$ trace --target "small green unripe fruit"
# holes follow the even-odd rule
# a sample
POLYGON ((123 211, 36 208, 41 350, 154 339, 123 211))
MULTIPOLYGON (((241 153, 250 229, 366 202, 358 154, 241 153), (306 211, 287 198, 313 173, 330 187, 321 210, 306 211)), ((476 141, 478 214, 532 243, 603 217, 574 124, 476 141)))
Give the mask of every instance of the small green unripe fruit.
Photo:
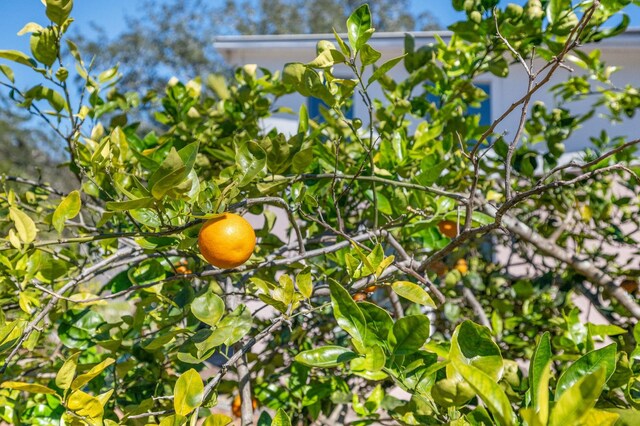
POLYGON ((462 278, 461 274, 457 269, 453 269, 446 274, 445 278, 445 282, 446 286, 451 287, 455 286, 462 278))
POLYGON ((480 24, 482 21, 482 14, 478 11, 473 11, 469 16, 471 21, 476 22, 474 23, 480 24))
POLYGON ((469 12, 474 9, 475 9, 476 5, 476 1, 474 0, 465 0, 463 5, 463 9, 468 12, 469 12))
POLYGON ((504 362, 503 379, 513 388, 518 388, 521 382, 521 378, 519 372, 519 368, 518 364, 514 361, 505 359, 504 362))
POLYGON ((512 18, 519 18, 523 13, 523 7, 517 4, 511 3, 506 7, 505 14, 508 16, 512 18))
POLYGON ((358 118, 354 118, 352 122, 355 129, 360 129, 362 126, 362 120, 358 118))
POLYGON ((467 382, 458 381, 454 379, 443 379, 436 383, 431 390, 431 395, 436 404, 446 408, 454 406, 461 406, 475 396, 475 393, 467 382))

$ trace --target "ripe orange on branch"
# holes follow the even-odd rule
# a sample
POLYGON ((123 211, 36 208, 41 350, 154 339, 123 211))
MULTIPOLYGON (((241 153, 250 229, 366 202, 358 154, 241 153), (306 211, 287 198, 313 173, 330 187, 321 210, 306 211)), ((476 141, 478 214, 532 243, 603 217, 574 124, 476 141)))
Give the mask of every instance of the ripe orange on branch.
MULTIPOLYGON (((241 397, 238 393, 234 398, 232 402, 232 411, 233 415, 237 417, 241 417, 242 413, 241 407, 242 403, 241 397)), ((254 411, 256 410, 257 406, 257 400, 254 398, 252 398, 252 407, 254 411)))
POLYGON ((455 265, 455 269, 456 269, 463 275, 465 275, 468 271, 468 265, 466 260, 462 258, 460 259, 458 259, 455 265))
POLYGON ((438 223, 438 228, 440 232, 441 233, 446 236, 450 238, 455 238, 458 234, 457 223, 453 221, 449 220, 444 220, 438 223))
POLYGON ((256 238, 254 230, 247 220, 237 214, 229 213, 225 213, 217 217, 211 219, 204 223, 198 235, 198 246, 201 254, 208 262, 217 267, 225 269, 234 268, 243 264, 249 259, 254 249, 256 242, 256 238))

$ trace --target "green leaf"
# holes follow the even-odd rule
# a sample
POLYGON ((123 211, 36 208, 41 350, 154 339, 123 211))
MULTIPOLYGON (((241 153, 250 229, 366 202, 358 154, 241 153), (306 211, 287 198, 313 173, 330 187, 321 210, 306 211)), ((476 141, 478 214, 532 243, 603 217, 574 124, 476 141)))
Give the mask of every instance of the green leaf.
POLYGON ((55 382, 58 387, 64 390, 68 389, 73 381, 76 371, 78 357, 80 356, 80 352, 76 352, 67 359, 63 365, 59 370, 56 375, 55 382))
POLYGON ((159 199, 163 197, 169 190, 183 181, 186 177, 188 173, 187 168, 181 157, 173 146, 163 161, 158 169, 153 173, 149 179, 148 185, 154 198, 159 199))
POLYGON ((51 389, 46 386, 38 384, 32 383, 28 383, 12 381, 4 381, 0 386, 0 388, 5 388, 41 394, 49 394, 54 395, 57 393, 52 389, 51 389))
POLYGON ((173 415, 163 418, 159 425, 160 426, 180 426, 185 424, 187 420, 188 419, 184 416, 178 415, 173 415))
POLYGON ((71 11, 73 7, 73 0, 46 0, 46 16, 52 21, 58 25, 62 25, 66 21, 70 15, 71 11))
POLYGON ((364 4, 357 8, 349 17, 347 21, 347 33, 350 45, 357 53, 363 45, 367 42, 373 33, 372 20, 368 4, 364 4))
POLYGON ((339 326, 360 343, 364 343, 367 337, 366 326, 366 322, 362 313, 345 288, 334 280, 330 278, 329 283, 333 312, 339 326))
POLYGON ((344 41, 338 34, 335 29, 334 27, 332 30, 335 38, 342 52, 346 57, 350 57, 351 55, 351 50, 347 44, 344 41))
POLYGON ((174 388, 174 409, 177 415, 187 416, 193 410, 201 405, 203 397, 204 386, 201 378, 197 371, 192 368, 181 375, 177 381, 174 388))
POLYGON ((372 303, 366 302, 361 302, 357 305, 364 317, 366 322, 367 334, 367 341, 363 343, 368 346, 376 344, 388 345, 388 338, 394 323, 390 315, 387 311, 372 303))
POLYGON ((33 242, 35 238, 37 233, 37 229, 35 224, 33 220, 25 213, 18 209, 14 207, 9 207, 9 213, 10 217, 13 221, 21 241, 27 244, 33 242))
POLYGON ((231 94, 225 78, 222 74, 210 74, 207 78, 207 84, 221 100, 226 100, 230 98, 231 94))
POLYGON ((68 105, 62 95, 56 91, 52 89, 41 85, 37 85, 28 90, 24 95, 25 99, 24 103, 28 105, 34 100, 46 100, 55 111, 59 112, 64 109, 68 109, 68 105))
POLYGON ((538 390, 540 387, 540 381, 546 372, 545 368, 551 360, 552 354, 551 349, 549 332, 545 332, 541 337, 539 342, 534 352, 530 363, 529 374, 529 380, 530 386, 529 391, 531 399, 531 404, 534 408, 539 406, 538 395, 538 390))
POLYGON ((299 272, 296 277, 296 283, 300 292, 306 299, 310 299, 312 295, 313 291, 313 286, 311 274, 310 267, 306 267, 306 268, 299 272))
POLYGON ((56 40, 56 36, 54 32, 51 28, 48 28, 32 34, 30 40, 30 45, 31 51, 36 60, 44 64, 45 66, 50 67, 56 60, 58 56, 58 46, 56 40))
POLYGON ((292 158, 292 171, 295 173, 303 173, 309 166, 313 161, 313 147, 308 147, 301 150, 294 154, 292 158))
POLYGON ((26 24, 23 27, 17 34, 19 36, 23 35, 27 33, 39 32, 45 29, 40 25, 34 22, 30 22, 26 24))
POLYGON ((549 426, 563 426, 576 424, 585 417, 588 412, 593 408, 604 386, 606 379, 606 372, 604 367, 584 376, 583 376, 564 392, 553 407, 550 418, 549 426))
POLYGON ((405 57, 403 54, 402 56, 391 59, 383 64, 373 72, 373 73, 370 77, 367 82, 367 87, 368 87, 387 73, 405 57))
POLYGON ((550 25, 559 20, 571 10, 571 0, 550 0, 547 6, 546 11, 547 19, 550 25))
MULTIPOLYGON (((489 376, 492 380, 496 382, 501 378, 503 370, 503 361, 500 349, 492 339, 491 331, 486 327, 476 324, 468 320, 466 320, 457 327, 452 336, 451 340, 450 359, 457 359, 461 362, 471 365, 489 376)), ((450 368, 448 367, 447 372, 450 373, 450 368)))
POLYGON ((306 65, 315 68, 328 68, 338 64, 344 63, 346 59, 344 55, 340 51, 333 49, 326 49, 319 54, 314 60, 306 65))
POLYGON ((19 51, 11 50, 0 50, 0 58, 10 60, 15 62, 21 64, 28 66, 32 68, 36 67, 36 62, 31 58, 25 54, 19 51))
POLYGON ((303 102, 300 106, 299 111, 299 116, 298 133, 306 133, 309 129, 309 120, 308 111, 306 106, 303 102))
POLYGON ((509 400, 502 388, 489 376, 479 369, 467 364, 461 358, 456 357, 451 359, 452 366, 458 372, 477 394, 492 413, 497 423, 503 426, 515 425, 515 416, 509 400))
POLYGON ((233 422, 232 418, 226 415, 222 414, 212 414, 206 418, 202 425, 203 426, 225 426, 233 422))
POLYGON ((548 424, 549 410, 549 382, 551 375, 551 360, 539 371, 540 377, 539 375, 537 388, 533 389, 530 388, 531 393, 536 395, 536 403, 531 407, 522 409, 521 414, 529 426, 544 426, 548 424))
POLYGON ((306 67, 303 63, 294 62, 292 63, 285 63, 283 70, 283 83, 295 86, 301 84, 302 80, 306 67))
POLYGON ((431 307, 435 308, 437 307, 432 299, 424 289, 418 285, 407 281, 397 281, 392 284, 392 288, 395 293, 402 297, 407 299, 411 301, 422 305, 431 307))
POLYGON ((295 356, 295 361, 311 367, 334 367, 351 360, 357 357, 358 355, 346 348, 338 346, 324 346, 314 349, 304 351, 295 356))
POLYGON ((225 309, 224 301, 217 295, 211 291, 208 291, 204 294, 195 298, 191 304, 191 311, 197 319, 211 326, 215 326, 223 316, 225 309))
POLYGON ((98 328, 106 323, 101 315, 88 309, 83 310, 67 310, 59 321, 58 332, 58 336, 63 344, 70 348, 84 349, 89 347, 99 333, 98 328))
POLYGON ((14 73, 12 69, 8 66, 3 64, 0 64, 0 72, 1 72, 8 78, 11 83, 13 83, 15 82, 14 73))
POLYGON ((108 358, 91 368, 88 372, 77 376, 73 381, 70 387, 75 390, 83 387, 87 383, 102 373, 106 368, 115 363, 115 359, 111 358, 108 358))
POLYGON ((424 315, 411 315, 398 319, 395 323, 389 336, 389 343, 392 349, 393 355, 407 355, 415 352, 423 346, 430 335, 430 322, 428 317, 424 315))
POLYGON ((364 44, 360 52, 360 59, 363 67, 367 65, 373 64, 381 57, 381 53, 376 50, 368 44, 364 44))
POLYGON ((154 197, 144 197, 144 198, 122 201, 107 201, 106 206, 107 210, 114 211, 125 211, 132 210, 149 207, 153 205, 154 201, 154 197))
POLYGON ((385 365, 386 359, 385 353, 383 349, 380 345, 374 343, 372 346, 366 347, 359 351, 365 356, 353 359, 351 363, 351 370, 360 372, 364 372, 367 374, 380 372, 385 365))
POLYGON ((59 234, 61 234, 65 224, 65 221, 72 219, 80 213, 81 205, 81 200, 80 193, 76 190, 68 194, 68 196, 64 197, 54 212, 52 220, 52 224, 59 234))
POLYGON ((613 343, 597 350, 591 351, 580 358, 568 367, 560 376, 556 385, 555 401, 557 401, 563 393, 581 378, 598 370, 603 369, 605 373, 605 384, 615 371, 616 365, 617 344, 613 343))
POLYGON ((273 419, 271 425, 274 426, 291 426, 291 421, 289 417, 285 411, 281 408, 280 408, 273 419))
POLYGON ((249 184, 256 178, 266 174, 267 156, 263 149, 256 142, 248 142, 236 147, 236 165, 239 172, 239 176, 236 181, 239 187, 243 187, 249 184))

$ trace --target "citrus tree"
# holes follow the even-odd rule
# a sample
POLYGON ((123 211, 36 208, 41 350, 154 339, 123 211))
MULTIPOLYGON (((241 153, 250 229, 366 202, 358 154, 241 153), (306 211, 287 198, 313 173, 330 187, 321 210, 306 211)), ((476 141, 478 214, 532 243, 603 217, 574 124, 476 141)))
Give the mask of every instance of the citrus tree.
POLYGON ((58 135, 67 148, 73 191, 65 192, 44 182, 3 174, 0 192, 0 298, 2 302, 0 418, 10 424, 117 425, 225 425, 238 416, 242 424, 316 424, 593 425, 638 424, 640 397, 638 274, 638 164, 633 162, 639 139, 593 135, 590 148, 570 162, 560 162, 566 140, 598 110, 612 122, 634 117, 640 103, 636 87, 615 87, 609 78, 616 68, 603 62, 598 51, 584 46, 623 33, 630 21, 623 12, 630 0, 533 1, 500 9, 493 0, 453 1, 468 18, 451 26, 452 36, 421 47, 407 34, 404 55, 384 62, 370 43, 373 19, 366 4, 354 10, 346 24, 346 35, 318 43, 316 60, 289 64, 279 73, 248 64, 229 76, 169 82, 163 94, 119 92, 119 69, 96 70, 65 34, 71 24, 72 0, 46 0, 47 27, 31 22, 20 32, 31 36, 31 53, 0 50, 0 57, 41 75, 42 83, 22 90, 9 64, 0 65, 6 94, 58 135), (521 67, 529 81, 489 126, 472 109, 488 96, 474 81, 483 73, 506 78, 511 68, 521 67), (293 135, 266 129, 262 120, 279 111, 278 98, 294 92, 323 101, 322 119, 311 120, 304 105, 297 113, 298 129, 293 135), (147 132, 129 117, 141 108, 151 112, 160 131, 147 132), (580 295, 607 321, 587 324, 574 300, 580 295), (367 109, 362 117, 346 116, 354 95, 362 99, 367 109), (540 91, 552 91, 556 102, 549 106, 535 100, 540 91), (408 78, 396 82, 387 74, 393 67, 404 67, 408 78), (337 78, 332 71, 336 65, 348 68, 353 78, 337 78), (505 117, 518 116, 517 128, 503 129, 505 117), (384 99, 373 99, 370 88, 381 86, 384 99), (549 80, 562 71, 567 78, 550 87, 549 80), (577 101, 592 107, 580 113, 570 107, 577 101))

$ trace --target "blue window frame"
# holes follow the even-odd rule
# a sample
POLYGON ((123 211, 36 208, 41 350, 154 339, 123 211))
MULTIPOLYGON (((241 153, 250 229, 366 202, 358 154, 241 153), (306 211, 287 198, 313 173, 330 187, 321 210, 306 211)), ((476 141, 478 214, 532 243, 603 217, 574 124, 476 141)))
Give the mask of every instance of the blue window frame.
MULTIPOLYGON (((330 109, 330 108, 325 102, 318 98, 312 97, 307 97, 307 106, 309 118, 317 122, 322 122, 325 120, 321 114, 321 108, 330 109)), ((354 116, 354 106, 352 102, 349 108, 344 111, 345 117, 351 120, 354 116)))
POLYGON ((469 114, 480 114, 480 125, 485 126, 489 126, 492 122, 491 109, 491 83, 476 83, 476 86, 483 90, 489 96, 483 101, 482 101, 479 108, 469 108, 469 114))
MULTIPOLYGON (((488 126, 492 123, 491 106, 491 84, 487 82, 476 82, 475 85, 479 88, 483 90, 488 96, 485 100, 480 103, 480 107, 469 107, 467 113, 471 115, 480 114, 480 120, 479 124, 482 126, 488 126)), ((439 99, 431 93, 427 93, 427 101, 432 102, 439 106, 439 99)))

